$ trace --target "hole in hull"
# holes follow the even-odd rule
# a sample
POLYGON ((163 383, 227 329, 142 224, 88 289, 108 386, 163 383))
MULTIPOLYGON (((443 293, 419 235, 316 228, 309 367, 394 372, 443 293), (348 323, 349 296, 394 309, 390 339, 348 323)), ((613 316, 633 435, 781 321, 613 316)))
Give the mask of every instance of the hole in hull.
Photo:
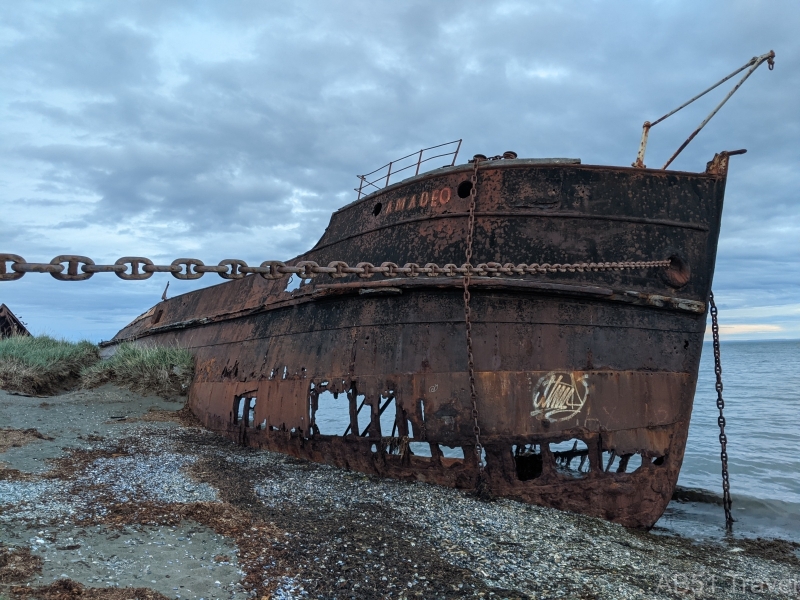
POLYGON ((641 454, 637 453, 632 455, 629 459, 627 466, 626 472, 631 473, 639 469, 643 465, 643 460, 641 454))
POLYGON ((397 413, 395 395, 391 394, 387 396, 381 396, 381 402, 379 412, 379 417, 381 433, 381 437, 394 437, 398 435, 397 428, 397 413))
POLYGON ((643 460, 641 455, 637 453, 631 454, 618 454, 614 451, 604 451, 602 454, 602 468, 604 472, 617 473, 632 473, 641 467, 643 460))
POLYGON ((457 193, 460 198, 466 198, 469 196, 473 186, 472 181, 466 180, 459 184, 457 189, 457 193))
POLYGON ((432 456, 430 446, 427 442, 409 442, 409 448, 413 455, 420 457, 425 457, 429 458, 432 456))
POLYGON ((530 444, 528 445, 516 445, 512 446, 512 452, 515 461, 517 478, 521 481, 531 480, 537 478, 542 474, 543 466, 543 459, 541 453, 541 447, 536 444, 530 444))
POLYGON ((463 461, 465 457, 463 447, 451 447, 443 445, 440 445, 440 449, 444 458, 455 459, 463 461))
POLYGON ((341 436, 347 429, 350 425, 349 401, 345 397, 337 399, 338 394, 334 395, 331 391, 323 391, 318 394, 316 411, 312 409, 312 420, 316 433, 323 435, 336 435, 341 436))
POLYGON ((571 439, 566 441, 558 443, 550 443, 549 448, 555 463, 556 471, 561 474, 574 478, 582 478, 586 476, 590 470, 589 451, 588 446, 582 440, 576 439, 571 439))
POLYGON ((246 406, 248 407, 247 414, 247 419, 244 426, 250 427, 254 426, 255 422, 255 415, 256 397, 252 397, 246 400, 246 406))
POLYGON ((300 287, 302 283, 302 279, 299 278, 296 274, 292 274, 287 283, 285 290, 287 292, 291 292, 296 290, 300 287))
POLYGON ((245 397, 236 397, 234 400, 232 414, 232 420, 233 424, 238 424, 242 420, 244 416, 245 404, 245 397))
POLYGON ((368 429, 371 423, 371 418, 372 408, 370 404, 366 402, 366 395, 356 395, 357 409, 358 432, 354 432, 360 435, 366 435, 368 429))

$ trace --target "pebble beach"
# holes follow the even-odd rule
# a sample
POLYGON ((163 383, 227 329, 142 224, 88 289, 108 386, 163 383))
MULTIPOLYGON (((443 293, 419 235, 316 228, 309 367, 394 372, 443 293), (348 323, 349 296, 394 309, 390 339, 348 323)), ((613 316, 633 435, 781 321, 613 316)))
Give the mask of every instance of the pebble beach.
POLYGON ((736 598, 800 596, 800 557, 797 544, 779 539, 737 538, 693 540, 663 531, 634 531, 597 519, 503 499, 486 501, 466 492, 431 485, 371 477, 268 452, 241 447, 196 425, 180 399, 169 401, 108 385, 44 398, 0 392, 0 598, 268 598, 736 598))

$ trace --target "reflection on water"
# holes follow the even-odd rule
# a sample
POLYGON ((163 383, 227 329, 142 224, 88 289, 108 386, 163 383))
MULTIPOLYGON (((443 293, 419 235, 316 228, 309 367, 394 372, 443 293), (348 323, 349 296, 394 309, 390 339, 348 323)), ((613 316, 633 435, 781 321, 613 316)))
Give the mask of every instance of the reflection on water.
MULTIPOLYGON (((723 342, 721 348, 730 478, 735 520, 734 532, 738 534, 781 537, 800 541, 800 387, 800 341, 770 341, 766 342, 723 342)), ((704 347, 686 453, 679 480, 680 487, 707 489, 721 495, 721 478, 719 434, 712 347, 708 342, 704 347)), ((724 516, 722 507, 715 504, 672 502, 657 526, 691 536, 716 536, 724 533, 724 516)))

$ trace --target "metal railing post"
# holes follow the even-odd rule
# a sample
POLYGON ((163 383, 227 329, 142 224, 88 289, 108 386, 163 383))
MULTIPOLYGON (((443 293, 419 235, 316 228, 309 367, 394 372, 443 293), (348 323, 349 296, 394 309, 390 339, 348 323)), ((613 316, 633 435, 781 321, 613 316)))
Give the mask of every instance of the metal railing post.
POLYGON ((459 152, 462 141, 463 140, 459 138, 457 147, 454 154, 453 159, 450 166, 454 166, 457 156, 459 152))
POLYGON ((420 149, 418 159, 416 167, 415 176, 419 174, 420 164, 421 166, 421 161, 424 149, 420 149))

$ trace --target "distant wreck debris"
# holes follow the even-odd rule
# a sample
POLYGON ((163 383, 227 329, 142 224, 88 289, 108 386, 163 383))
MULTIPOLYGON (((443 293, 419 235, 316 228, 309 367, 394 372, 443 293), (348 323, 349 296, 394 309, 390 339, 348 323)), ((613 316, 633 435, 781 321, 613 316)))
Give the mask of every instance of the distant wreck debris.
POLYGON ((6 338, 16 335, 30 335, 30 334, 25 326, 13 313, 5 304, 0 304, 0 339, 6 338))

